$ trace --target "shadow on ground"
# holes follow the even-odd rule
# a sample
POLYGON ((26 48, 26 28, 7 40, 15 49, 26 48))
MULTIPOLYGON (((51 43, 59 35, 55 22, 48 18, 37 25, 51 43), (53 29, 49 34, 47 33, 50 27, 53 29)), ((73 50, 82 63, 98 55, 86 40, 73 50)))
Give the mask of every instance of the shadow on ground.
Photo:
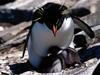
POLYGON ((10 67, 11 72, 14 74, 19 74, 23 73, 27 71, 32 71, 32 67, 29 62, 28 60, 27 62, 23 63, 19 63, 11 65, 9 65, 10 67))

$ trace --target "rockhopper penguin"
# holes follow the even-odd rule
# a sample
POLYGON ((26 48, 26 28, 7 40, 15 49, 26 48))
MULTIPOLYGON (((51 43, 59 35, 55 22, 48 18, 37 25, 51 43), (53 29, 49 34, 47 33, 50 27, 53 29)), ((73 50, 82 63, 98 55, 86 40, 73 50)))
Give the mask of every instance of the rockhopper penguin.
POLYGON ((28 48, 29 61, 33 67, 37 68, 38 69, 41 62, 44 57, 47 56, 48 52, 48 49, 53 46, 56 46, 63 50, 63 49, 67 49, 69 46, 69 45, 71 42, 74 35, 74 27, 75 29, 74 23, 78 24, 78 26, 86 32, 91 38, 94 37, 94 34, 90 27, 85 23, 76 17, 75 18, 75 14, 73 15, 72 16, 72 12, 66 13, 66 12, 64 13, 65 9, 66 10, 68 9, 64 6, 59 5, 61 4, 52 3, 48 3, 46 4, 40 8, 38 9, 34 12, 34 17, 33 15, 34 20, 30 28, 30 30, 27 38, 28 40, 27 39, 28 44, 25 45, 29 47, 28 48))
POLYGON ((44 10, 42 19, 38 20, 40 21, 35 22, 32 28, 32 30, 29 38, 28 45, 29 60, 32 65, 38 68, 39 65, 42 60, 42 58, 46 56, 48 53, 48 49, 52 46, 57 46, 62 49, 66 49, 69 45, 72 39, 74 31, 74 24, 72 18, 69 16, 65 18, 65 16, 61 14, 63 10, 67 8, 63 6, 61 10, 60 8, 61 6, 57 4, 48 3, 50 4, 46 4, 43 8, 42 6, 43 10, 44 10))

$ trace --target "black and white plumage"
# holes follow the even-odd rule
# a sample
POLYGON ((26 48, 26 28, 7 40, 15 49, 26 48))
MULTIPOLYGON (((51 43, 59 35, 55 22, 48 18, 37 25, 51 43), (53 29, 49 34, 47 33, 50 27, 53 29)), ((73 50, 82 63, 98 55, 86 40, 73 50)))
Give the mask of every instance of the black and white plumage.
POLYGON ((43 24, 42 24, 38 22, 35 23, 32 29, 32 34, 30 36, 29 40, 28 45, 29 59, 32 65, 34 65, 38 66, 39 62, 40 62, 42 57, 47 55, 48 51, 48 48, 52 46, 57 46, 61 48, 62 49, 66 49, 69 45, 72 39, 74 30, 74 25, 72 20, 70 17, 67 19, 65 19, 61 27, 57 32, 55 36, 52 31, 47 27, 45 23, 43 24))
POLYGON ((34 67, 38 68, 41 62, 46 55, 47 57, 48 51, 48 49, 53 46, 56 46, 63 50, 63 49, 67 49, 69 46, 69 45, 71 42, 74 35, 74 27, 75 29, 74 23, 79 24, 80 24, 79 27, 80 27, 91 37, 92 35, 94 38, 94 34, 92 30, 82 21, 76 17, 72 15, 72 12, 67 14, 62 14, 64 10, 66 10, 68 9, 64 6, 61 7, 61 5, 53 3, 48 3, 41 8, 37 10, 34 14, 34 19, 38 21, 33 22, 33 24, 32 24, 30 32, 28 36, 28 48, 29 60, 33 67, 34 67), (86 28, 83 28, 81 27, 85 27, 86 28))
POLYGON ((29 60, 32 65, 36 67, 38 67, 38 66, 40 63, 42 59, 41 58, 45 57, 48 53, 48 49, 52 46, 57 46, 62 49, 66 49, 69 45, 72 39, 74 30, 74 24, 72 19, 70 18, 72 17, 64 18, 63 22, 59 25, 61 27, 57 28, 55 28, 59 26, 56 24, 57 20, 62 18, 61 11, 59 8, 60 8, 60 5, 56 4, 55 5, 51 4, 46 4, 48 5, 48 9, 43 8, 45 9, 43 10, 47 12, 43 12, 46 14, 44 16, 43 14, 43 19, 41 19, 39 23, 38 21, 36 22, 35 22, 32 28, 32 30, 31 34, 29 38, 28 44, 29 60), (60 13, 55 12, 57 11, 60 13), (53 28, 54 25, 54 30, 53 28))

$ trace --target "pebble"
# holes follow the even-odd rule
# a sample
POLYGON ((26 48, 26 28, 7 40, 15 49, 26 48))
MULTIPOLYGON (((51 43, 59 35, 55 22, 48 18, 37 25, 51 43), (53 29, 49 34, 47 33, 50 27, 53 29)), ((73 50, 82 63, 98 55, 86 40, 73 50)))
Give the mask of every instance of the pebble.
POLYGON ((0 27, 0 31, 3 31, 4 29, 1 25, 0 27))

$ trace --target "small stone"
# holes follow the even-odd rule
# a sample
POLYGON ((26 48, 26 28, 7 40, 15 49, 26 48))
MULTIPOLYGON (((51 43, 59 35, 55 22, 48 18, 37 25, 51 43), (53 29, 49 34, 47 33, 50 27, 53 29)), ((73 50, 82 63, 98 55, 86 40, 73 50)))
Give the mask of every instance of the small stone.
POLYGON ((9 66, 6 66, 6 69, 7 71, 11 69, 10 68, 9 66))
POLYGON ((3 31, 4 29, 1 25, 0 27, 0 31, 3 31))
MULTIPOLYGON (((34 75, 34 73, 35 72, 30 71, 26 71, 28 72, 25 72, 19 75, 34 75)), ((36 72, 35 74, 36 75, 36 72)), ((38 75, 39 75, 39 74, 38 73, 38 75)))
POLYGON ((0 64, 4 64, 8 63, 8 60, 0 60, 0 64))
POLYGON ((75 64, 75 67, 79 67, 80 65, 79 64, 75 64))
POLYGON ((9 72, 5 71, 3 71, 2 70, 1 75, 9 75, 9 72))

